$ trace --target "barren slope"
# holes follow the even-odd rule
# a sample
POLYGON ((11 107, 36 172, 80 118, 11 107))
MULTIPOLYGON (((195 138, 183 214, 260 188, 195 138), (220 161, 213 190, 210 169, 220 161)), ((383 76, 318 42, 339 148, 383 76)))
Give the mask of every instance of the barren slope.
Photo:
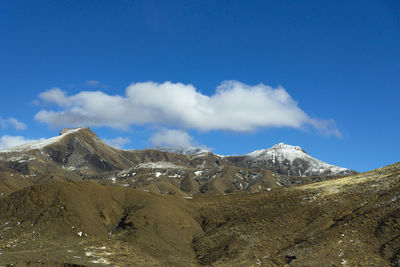
POLYGON ((254 193, 242 192, 226 195, 195 195, 193 199, 179 195, 152 193, 144 189, 134 189, 117 186, 105 186, 90 182, 56 182, 32 186, 2 197, 0 204, 0 263, 10 263, 41 260, 48 262, 65 262, 81 264, 111 264, 121 266, 144 265, 173 266, 197 266, 202 265, 225 266, 246 266, 250 265, 281 266, 285 264, 292 266, 396 266, 400 252, 400 200, 398 196, 400 188, 400 163, 362 174, 296 187, 279 187, 254 193))

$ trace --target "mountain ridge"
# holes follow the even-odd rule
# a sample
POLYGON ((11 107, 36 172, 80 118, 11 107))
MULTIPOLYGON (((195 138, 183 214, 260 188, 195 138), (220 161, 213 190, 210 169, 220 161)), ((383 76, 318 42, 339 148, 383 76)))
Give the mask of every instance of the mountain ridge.
MULTIPOLYGON (((88 127, 81 127, 79 128, 65 128, 60 131, 60 135, 58 136, 47 139, 42 139, 38 141, 28 143, 14 147, 0 150, 0 153, 19 152, 26 150, 31 150, 40 149, 57 142, 68 135, 84 131, 88 133, 98 140, 116 150, 125 151, 136 151, 155 150, 177 154, 192 155, 207 153, 211 153, 217 156, 230 158, 237 157, 244 157, 259 158, 259 157, 272 155, 271 158, 274 164, 275 162, 275 156, 282 156, 290 161, 294 160, 293 156, 296 154, 303 158, 304 156, 297 152, 301 152, 307 155, 309 155, 304 149, 299 146, 294 146, 286 144, 282 142, 276 144, 269 148, 256 150, 247 154, 238 156, 228 155, 219 155, 202 148, 190 146, 187 147, 183 146, 162 146, 140 150, 134 150, 130 149, 128 150, 116 148, 109 145, 103 141, 88 127), (291 151, 296 153, 290 153, 291 151)), ((350 169, 335 166, 330 164, 327 165, 332 166, 345 170, 349 170, 350 169)))
POLYGON ((309 155, 300 147, 278 144, 272 148, 260 150, 250 155, 221 157, 210 152, 187 155, 155 150, 126 151, 113 148, 103 142, 89 129, 63 131, 57 141, 29 147, 36 149, 0 153, 0 263, 30 266, 39 259, 50 267, 59 262, 68 262, 82 266, 103 266, 109 264, 120 266, 248 266, 252 265, 275 266, 354 266, 396 266, 400 251, 399 208, 400 163, 391 165, 365 173, 343 176, 296 176, 284 175, 288 167, 291 172, 305 163, 298 159, 297 154, 308 159, 309 155))
POLYGON ((87 127, 71 129, 62 129, 59 136, 23 145, 0 152, 0 169, 13 173, 14 177, 29 178, 30 183, 47 180, 51 177, 56 177, 60 179, 94 179, 105 184, 118 184, 122 186, 151 188, 157 192, 178 192, 182 194, 205 193, 223 194, 239 191, 256 191, 261 189, 300 184, 323 180, 355 173, 351 170, 334 166, 318 160, 306 154, 302 148, 281 143, 267 149, 258 150, 246 155, 238 156, 222 156, 206 151, 197 151, 200 153, 176 153, 154 149, 136 150, 123 150, 112 147, 104 142, 93 132, 87 127))

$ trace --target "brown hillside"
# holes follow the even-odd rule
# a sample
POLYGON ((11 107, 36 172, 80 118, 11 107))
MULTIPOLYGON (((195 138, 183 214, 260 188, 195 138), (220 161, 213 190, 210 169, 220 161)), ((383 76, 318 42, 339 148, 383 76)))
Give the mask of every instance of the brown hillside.
POLYGON ((278 187, 254 193, 241 192, 227 195, 198 195, 192 198, 181 195, 152 193, 145 189, 133 189, 125 187, 100 185, 93 182, 68 182, 57 181, 28 187, 10 194, 0 201, 0 262, 7 263, 34 261, 75 263, 84 265, 109 264, 120 266, 144 265, 151 266, 249 266, 253 265, 274 266, 380 266, 396 266, 400 254, 399 227, 400 204, 398 194, 400 187, 400 164, 395 164, 375 171, 297 187, 278 187))

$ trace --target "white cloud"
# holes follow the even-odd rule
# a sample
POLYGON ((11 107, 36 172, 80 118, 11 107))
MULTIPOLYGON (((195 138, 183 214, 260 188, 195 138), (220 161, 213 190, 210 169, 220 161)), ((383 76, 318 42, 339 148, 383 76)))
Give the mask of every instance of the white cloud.
POLYGON ((163 129, 161 130, 156 132, 150 139, 151 143, 156 146, 163 146, 184 147, 190 147, 194 146, 193 143, 193 139, 187 132, 180 130, 167 129, 163 129))
POLYGON ((14 136, 4 135, 0 137, 0 149, 5 149, 21 145, 27 143, 36 141, 40 141, 39 140, 31 139, 26 139, 25 137, 21 136, 14 136))
POLYGON ((111 146, 116 148, 121 149, 127 144, 130 143, 130 139, 127 137, 116 137, 118 138, 110 139, 102 138, 104 139, 102 140, 111 146))
POLYGON ((2 128, 4 129, 9 127, 10 126, 11 126, 18 130, 26 130, 27 128, 26 124, 22 122, 21 122, 16 119, 12 117, 11 117, 7 119, 2 119, 0 116, 0 123, 2 128))
POLYGON ((315 129, 322 135, 328 136, 333 135, 339 138, 342 138, 342 134, 338 128, 337 127, 336 122, 332 119, 326 120, 322 120, 314 119, 313 118, 312 123, 315 129))
POLYGON ((106 94, 100 91, 83 91, 75 95, 69 96, 58 88, 54 88, 39 95, 40 99, 45 102, 56 105, 62 110, 41 110, 34 116, 38 121, 55 126, 80 126, 84 125, 99 126, 107 126, 115 128, 127 128, 132 125, 152 124, 205 131, 216 130, 224 130, 240 132, 252 131, 260 128, 283 127, 302 128, 308 125, 320 131, 324 131, 328 134, 338 135, 338 131, 333 123, 329 120, 317 120, 308 116, 282 87, 274 88, 261 84, 251 86, 235 81, 225 81, 220 84, 212 96, 204 95, 193 86, 180 83, 165 82, 160 84, 152 82, 135 83, 128 86, 124 96, 106 94))
POLYGON ((67 98, 66 93, 59 88, 53 88, 40 94, 39 97, 42 100, 49 103, 53 103, 59 106, 66 106, 68 103, 68 96, 67 98))
POLYGON ((161 128, 153 134, 150 140, 154 147, 161 149, 165 151, 174 152, 181 151, 178 153, 187 153, 191 151, 194 152, 198 150, 211 151, 212 149, 204 145, 200 145, 194 141, 193 137, 191 136, 185 131, 174 129, 165 129, 161 128))

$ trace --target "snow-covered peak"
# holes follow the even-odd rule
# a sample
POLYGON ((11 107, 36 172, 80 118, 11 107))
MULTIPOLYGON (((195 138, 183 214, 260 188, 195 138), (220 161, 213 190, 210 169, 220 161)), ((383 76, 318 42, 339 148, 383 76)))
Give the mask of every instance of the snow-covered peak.
POLYGON ((0 150, 0 152, 16 152, 27 151, 31 150, 40 149, 49 145, 55 143, 59 141, 64 137, 72 133, 75 133, 86 128, 76 128, 74 129, 65 129, 61 131, 59 136, 54 137, 47 139, 41 139, 37 141, 31 142, 14 147, 9 148, 2 150, 0 150))
POLYGON ((279 149, 286 150, 293 150, 304 151, 301 147, 297 146, 288 145, 284 143, 280 142, 282 143, 279 143, 271 147, 270 149, 275 149, 275 150, 279 149))
POLYGON ((174 153, 178 154, 191 155, 200 154, 210 152, 206 150, 201 148, 195 147, 190 147, 192 146, 187 147, 181 146, 160 146, 155 148, 155 149, 161 151, 174 153))
POLYGON ((297 146, 288 145, 283 143, 279 143, 267 149, 263 149, 254 151, 246 155, 254 162, 269 162, 274 165, 289 164, 291 170, 292 168, 296 169, 301 168, 303 172, 299 172, 299 176, 304 174, 309 175, 318 175, 328 171, 332 174, 343 173, 341 172, 351 171, 345 168, 339 167, 326 163, 315 158, 306 153, 301 147, 297 146))
POLYGON ((291 161, 296 158, 299 157, 304 157, 305 155, 309 156, 301 147, 297 146, 288 145, 284 143, 280 143, 270 147, 272 148, 256 150, 246 155, 254 158, 256 157, 260 157, 274 155, 279 155, 291 161))

